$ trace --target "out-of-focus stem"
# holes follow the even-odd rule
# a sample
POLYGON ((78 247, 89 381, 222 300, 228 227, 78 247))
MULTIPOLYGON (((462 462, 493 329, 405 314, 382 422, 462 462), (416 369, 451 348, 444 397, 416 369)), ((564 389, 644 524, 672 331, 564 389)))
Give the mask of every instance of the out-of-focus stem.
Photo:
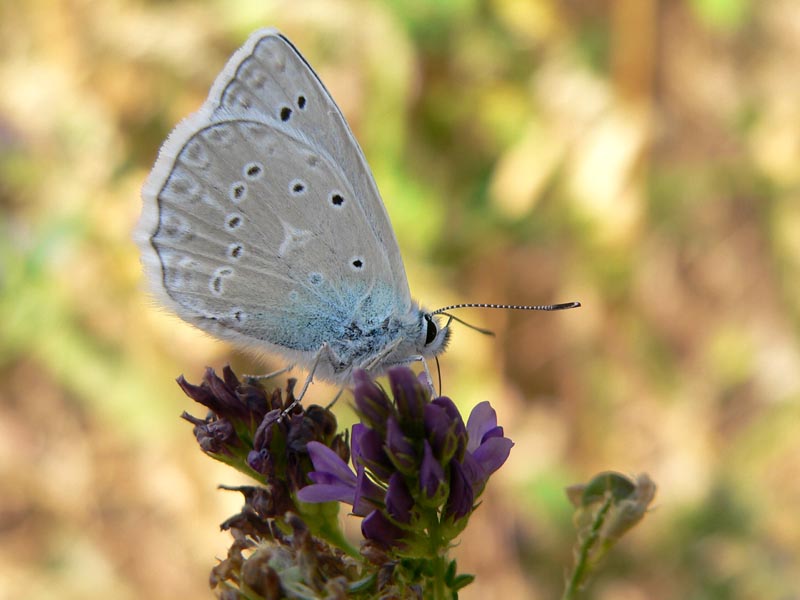
POLYGON ((592 550, 598 539, 601 527, 613 501, 612 495, 608 494, 603 504, 598 511, 591 528, 590 532, 583 541, 580 547, 576 563, 569 581, 567 588, 562 596, 562 600, 573 600, 580 589, 589 573, 590 565, 590 555, 592 550))

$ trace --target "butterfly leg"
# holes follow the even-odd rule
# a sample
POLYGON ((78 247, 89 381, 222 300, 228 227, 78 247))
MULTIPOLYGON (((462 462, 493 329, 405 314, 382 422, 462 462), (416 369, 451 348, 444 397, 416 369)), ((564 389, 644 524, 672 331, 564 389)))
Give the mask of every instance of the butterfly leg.
MULTIPOLYGON (((384 349, 380 353, 369 361, 364 367, 364 370, 371 371, 384 361, 384 359, 392 353, 400 343, 403 340, 397 339, 392 343, 384 349)), ((402 363, 390 363, 393 364, 404 364, 402 363)))
POLYGON ((427 383, 432 393, 435 394, 435 390, 432 377, 425 357, 421 355, 414 356, 411 356, 401 361, 391 363, 387 363, 386 367, 396 365, 409 365, 415 362, 421 362, 426 378, 427 383))
POLYGON ((267 380, 287 372, 291 371, 296 365, 292 364, 284 368, 274 371, 270 373, 259 375, 243 375, 243 378, 248 381, 257 382, 263 380, 267 380))
POLYGON ((341 387, 336 394, 329 404, 325 407, 325 410, 330 410, 336 403, 341 396, 344 391, 345 387, 341 387))
POLYGON ((435 395, 435 390, 433 380, 426 360, 424 356, 419 355, 409 358, 409 363, 417 361, 421 362, 424 372, 426 376, 427 383, 431 391, 431 393, 435 395))
MULTIPOLYGON (((308 388, 312 382, 317 368, 320 362, 323 357, 332 364, 339 361, 328 343, 324 343, 316 353, 311 367, 309 373, 299 394, 289 406, 281 414, 280 418, 285 417, 295 406, 301 402, 308 388)), ((334 401, 338 398, 338 394, 334 401)))

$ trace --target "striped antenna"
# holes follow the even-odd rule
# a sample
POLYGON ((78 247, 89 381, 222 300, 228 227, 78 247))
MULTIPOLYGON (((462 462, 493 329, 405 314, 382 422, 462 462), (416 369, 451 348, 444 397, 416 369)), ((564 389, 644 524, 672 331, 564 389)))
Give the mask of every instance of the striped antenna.
POLYGON ((569 302, 565 303, 546 305, 513 305, 499 304, 477 303, 466 303, 448 306, 438 309, 430 313, 431 316, 444 313, 447 311, 464 308, 482 308, 499 309, 522 310, 551 311, 562 310, 576 308, 581 306, 581 302, 569 302))

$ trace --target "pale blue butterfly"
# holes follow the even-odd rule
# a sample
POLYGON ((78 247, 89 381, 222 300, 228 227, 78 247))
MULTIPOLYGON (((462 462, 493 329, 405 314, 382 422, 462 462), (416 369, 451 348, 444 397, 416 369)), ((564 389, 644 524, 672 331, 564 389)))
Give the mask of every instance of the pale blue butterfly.
MULTIPOLYGON (((363 368, 376 375, 393 365, 422 361, 430 382, 426 359, 442 353, 450 336, 450 317, 443 325, 435 316, 453 308, 494 305, 459 305, 428 312, 412 300, 396 238, 364 155, 328 91, 296 48, 275 29, 256 30, 223 68, 201 109, 178 125, 164 144, 143 190, 144 209, 135 233, 150 287, 160 301, 188 322, 216 336, 245 347, 276 354, 311 371, 306 386, 313 376, 344 385, 355 369, 363 368)), ((507 308, 549 310, 570 307, 575 304, 507 308)))

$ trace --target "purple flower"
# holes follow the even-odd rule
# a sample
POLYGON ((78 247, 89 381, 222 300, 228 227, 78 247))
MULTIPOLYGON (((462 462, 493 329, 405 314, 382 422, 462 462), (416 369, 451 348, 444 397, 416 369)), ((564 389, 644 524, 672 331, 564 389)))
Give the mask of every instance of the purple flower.
POLYGON ((396 472, 391 476, 386 494, 385 501, 387 511, 390 517, 396 521, 406 524, 411 520, 411 512, 414 506, 414 499, 409 491, 402 474, 396 472))
POLYGON ((423 417, 423 409, 429 400, 430 394, 409 368, 405 367, 396 367, 389 370, 389 377, 390 385, 399 416, 400 425, 421 424, 423 417))
POLYGON ((368 468, 379 478, 383 480, 388 480, 394 470, 392 463, 383 448, 384 441, 379 433, 360 423, 352 426, 351 449, 354 466, 362 465, 368 468))
POLYGON ((358 467, 356 487, 352 505, 353 507, 353 514, 357 516, 365 516, 377 508, 381 508, 384 501, 384 490, 378 486, 369 478, 364 467, 358 467))
POLYGON ((232 449, 240 445, 233 426, 228 420, 220 420, 213 416, 205 419, 199 419, 184 412, 182 418, 190 422, 194 425, 193 432, 203 452, 212 454, 229 455, 233 455, 232 449))
POLYGON ((463 421, 451 401, 447 398, 442 397, 436 399, 424 407, 424 427, 435 456, 444 466, 448 463, 458 449, 460 440, 457 433, 460 429, 464 432, 462 443, 466 441, 466 434, 463 421), (455 416, 449 409, 448 402, 455 411, 455 416))
POLYGON ((323 444, 313 441, 308 443, 308 452, 315 469, 307 475, 313 483, 299 490, 296 495, 300 501, 310 503, 338 501, 352 505, 354 514, 364 516, 382 504, 384 491, 369 479, 363 466, 358 468, 358 473, 354 474, 338 454, 323 444))
POLYGON ((302 412, 294 413, 289 417, 290 422, 287 440, 287 445, 291 450, 304 451, 308 441, 315 440, 322 441, 326 443, 336 435, 337 424, 335 416, 328 410, 316 405, 311 405, 302 412))
POLYGON ((503 465, 507 459, 514 444, 510 439, 506 438, 502 427, 497 426, 496 413, 487 400, 475 406, 471 413, 466 426, 468 434, 467 451, 464 458, 463 465, 467 478, 472 484, 476 497, 480 494, 489 476, 503 465))
POLYGON ((444 450, 451 427, 451 419, 444 409, 434 404, 428 404, 423 408, 425 431, 435 456, 444 463, 443 457, 444 450))
POLYGON ((333 450, 318 442, 308 442, 307 449, 315 470, 307 474, 314 484, 305 487, 298 491, 297 496, 301 501, 313 503, 317 502, 340 501, 353 505, 357 482, 357 477, 348 466, 333 450))
POLYGON ((284 408, 280 395, 269 397, 263 388, 252 385, 242 384, 228 365, 223 370, 223 378, 218 377, 212 368, 207 368, 204 374, 202 383, 198 386, 188 383, 182 375, 177 380, 178 384, 189 397, 205 406, 221 418, 237 422, 260 422, 267 411, 273 408, 284 408))
POLYGON ((390 369, 389 378, 394 403, 364 372, 356 375, 357 410, 363 422, 353 426, 350 447, 353 469, 349 467, 344 456, 321 443, 309 441, 306 448, 315 469, 308 476, 312 483, 297 492, 297 499, 308 503, 338 501, 350 504, 354 515, 363 516, 362 532, 369 543, 400 556, 411 556, 430 543, 430 525, 439 521, 443 539, 452 540, 466 525, 469 516, 490 475, 506 461, 513 445, 497 424, 496 414, 488 402, 479 403, 473 410, 466 425, 454 402, 445 396, 430 400, 428 388, 407 368, 390 369))
POLYGON ((466 475, 460 463, 454 460, 451 464, 450 477, 450 485, 448 498, 444 510, 444 515, 455 521, 462 518, 470 513, 473 509, 474 495, 473 488, 466 475))
POLYGON ((457 446, 455 452, 455 456, 459 461, 465 452, 468 438, 467 430, 462 417, 457 407, 450 398, 444 396, 433 399, 431 403, 442 408, 450 418, 453 426, 453 432, 456 438, 457 446))
POLYGON ((367 539, 386 547, 398 546, 402 545, 402 539, 407 535, 405 531, 393 523, 379 511, 375 510, 364 519, 361 524, 362 535, 367 539))
POLYGON ((383 389, 374 382, 364 370, 358 370, 354 374, 355 387, 353 391, 356 409, 362 421, 371 428, 383 433, 385 430, 387 418, 393 413, 393 406, 383 389))
POLYGON ((393 465, 401 472, 407 475, 411 475, 417 471, 417 461, 414 447, 411 442, 403 433, 397 421, 393 418, 389 418, 387 422, 387 428, 385 445, 385 450, 393 465))
POLYGON ((269 453, 265 448, 260 450, 252 450, 248 452, 246 463, 256 472, 262 474, 268 473, 274 470, 274 464, 269 453))
POLYGON ((269 450, 273 436, 280 432, 280 421, 281 409, 276 409, 267 413, 257 428, 253 437, 253 448, 258 451, 269 450))
POLYGON ((431 447, 426 439, 424 442, 424 452, 419 474, 419 481, 420 489, 424 492, 428 499, 434 499, 439 496, 443 485, 445 481, 445 475, 443 467, 435 458, 431 447))

